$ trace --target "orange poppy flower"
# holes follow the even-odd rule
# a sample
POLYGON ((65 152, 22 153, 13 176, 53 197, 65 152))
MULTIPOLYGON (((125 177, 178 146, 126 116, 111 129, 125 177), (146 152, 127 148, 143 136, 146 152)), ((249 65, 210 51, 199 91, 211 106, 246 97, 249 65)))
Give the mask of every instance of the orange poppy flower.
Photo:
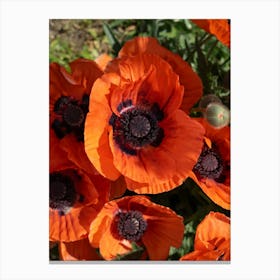
POLYGON ((72 242, 60 242, 59 245, 59 251, 60 259, 65 261, 94 260, 102 260, 102 258, 96 251, 96 249, 91 246, 88 239, 89 238, 85 238, 80 240, 72 242))
MULTIPOLYGON (((201 80, 197 74, 193 70, 189 64, 185 61, 178 55, 170 51, 164 47, 160 45, 156 38, 150 37, 137 37, 133 39, 128 41, 127 41, 119 52, 118 56, 121 58, 128 56, 133 56, 144 53, 149 54, 157 55, 169 63, 173 70, 179 77, 180 84, 184 86, 184 93, 182 102, 181 109, 189 113, 190 109, 195 105, 202 96, 203 86, 201 80)), ((105 68, 105 72, 110 71, 110 62, 106 70, 105 68)))
POLYGON ((194 243, 194 251, 189 253, 179 259, 182 261, 185 260, 201 261, 205 260, 217 260, 230 261, 230 218, 221 213, 217 212, 210 212, 202 221, 197 227, 196 232, 194 243))
MULTIPOLYGON (((90 223, 94 218, 98 212, 109 199, 109 181, 100 175, 96 175, 92 173, 88 173, 73 162, 69 160, 65 151, 60 148, 59 141, 51 130, 50 151, 50 178, 49 201, 49 239, 52 241, 63 241, 67 242, 79 240, 86 237, 88 233, 90 223)), ((84 152, 79 160, 83 161, 83 155, 86 160, 86 156, 84 152)))
POLYGON ((220 129, 216 129, 211 126, 203 119, 198 119, 199 122, 202 123, 206 130, 203 150, 190 176, 209 198, 210 198, 218 205, 228 210, 230 209, 230 130, 229 126, 220 129))
POLYGON ((49 108, 50 112, 50 124, 52 129, 60 140, 61 139, 70 134, 74 134, 78 141, 83 141, 85 117, 88 111, 89 95, 94 81, 104 73, 95 62, 87 59, 78 59, 70 63, 71 70, 71 74, 66 71, 63 67, 56 63, 50 63, 50 104, 49 108))
POLYGON ((181 244, 184 232, 183 218, 170 209, 166 207, 152 203, 146 196, 129 196, 106 203, 90 226, 89 239, 90 244, 94 247, 99 247, 101 255, 107 260, 111 260, 119 256, 131 252, 133 242, 140 246, 145 246, 150 260, 164 260, 168 257, 170 246, 179 247, 181 244))
POLYGON ((105 74, 94 83, 90 98, 89 112, 86 118, 85 129, 85 150, 91 162, 100 173, 111 180, 116 180, 122 173, 127 181, 128 189, 141 193, 157 193, 167 191, 180 185, 189 174, 197 160, 202 149, 204 131, 203 127, 179 109, 183 95, 183 88, 179 82, 179 78, 167 62, 157 56, 149 54, 143 54, 112 61, 116 72, 105 74))
POLYGON ((221 42, 228 47, 230 47, 230 21, 226 19, 216 19, 212 20, 208 19, 194 20, 193 18, 192 22, 196 24, 198 26, 203 29, 207 32, 214 35, 221 42))

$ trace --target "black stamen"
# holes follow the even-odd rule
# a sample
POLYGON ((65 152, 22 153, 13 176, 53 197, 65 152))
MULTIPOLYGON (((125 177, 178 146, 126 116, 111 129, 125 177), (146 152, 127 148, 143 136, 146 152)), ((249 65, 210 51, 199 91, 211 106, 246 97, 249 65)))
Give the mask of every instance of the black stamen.
POLYGON ((164 131, 160 126, 157 137, 151 144, 153 147, 158 147, 161 143, 164 137, 164 131))
POLYGON ((85 198, 81 193, 79 196, 79 201, 80 203, 84 202, 85 198))
POLYGON ((84 94, 82 98, 82 104, 84 104, 88 106, 89 104, 89 95, 88 94, 84 94))
POLYGON ((118 116, 113 113, 110 118, 109 120, 109 124, 112 126, 113 126, 117 118, 117 117, 118 116))
POLYGON ((62 96, 55 102, 54 107, 54 112, 59 113, 64 110, 64 109, 70 101, 70 98, 66 96, 62 96))
POLYGON ((123 108, 125 108, 131 106, 132 106, 132 101, 133 100, 130 99, 126 100, 120 103, 117 107, 118 112, 121 112, 123 108))
POLYGON ((55 119, 52 124, 51 126, 55 133, 58 138, 61 139, 66 135, 69 131, 68 127, 62 125, 64 124, 60 121, 61 120, 55 119))
POLYGON ((58 213, 60 216, 64 216, 65 214, 65 212, 61 210, 59 210, 58 213))
POLYGON ((151 110, 156 117, 158 121, 159 121, 163 120, 164 116, 164 113, 160 108, 158 104, 159 103, 154 103, 151 109, 151 110))
POLYGON ((50 174, 49 201, 49 205, 51 208, 59 210, 62 214, 68 208, 73 206, 76 200, 76 192, 74 184, 71 178, 58 172, 55 172, 50 174))

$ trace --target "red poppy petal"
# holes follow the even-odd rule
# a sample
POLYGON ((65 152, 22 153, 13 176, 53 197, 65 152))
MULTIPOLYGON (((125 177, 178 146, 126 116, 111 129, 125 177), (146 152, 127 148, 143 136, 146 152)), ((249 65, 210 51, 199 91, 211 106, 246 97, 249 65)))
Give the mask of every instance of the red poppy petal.
POLYGON ((230 210, 230 186, 225 184, 219 183, 211 179, 206 179, 204 183, 204 181, 201 183, 200 181, 200 185, 202 189, 215 203, 219 205, 225 209, 230 210))
POLYGON ((137 37, 129 41, 127 41, 119 53, 119 57, 132 56, 143 53, 148 53, 158 55, 169 63, 173 69, 175 73, 179 74, 180 83, 184 86, 185 90, 184 98, 181 107, 184 111, 189 112, 190 108, 201 98, 202 94, 202 83, 199 77, 192 69, 189 64, 182 59, 179 55, 173 53, 167 49, 161 46, 155 38, 149 37, 137 37))
POLYGON ((100 77, 103 73, 103 72, 95 61, 82 58, 78 59, 77 59, 70 63, 71 70, 72 74, 71 75, 75 80, 78 84, 82 85, 86 92, 89 94, 91 91, 92 86, 96 79, 100 77))
POLYGON ((209 20, 202 19, 198 20, 194 19, 191 19, 191 21, 201 28, 205 30, 205 31, 209 33, 210 32, 209 28, 210 22, 209 20))
MULTIPOLYGON (((177 218, 181 219, 181 217, 177 215, 174 211, 169 208, 152 202, 147 196, 141 195, 137 195, 135 196, 127 197, 127 199, 123 199, 125 198, 118 200, 121 202, 126 203, 124 207, 130 210, 137 210, 141 212, 145 217, 145 219, 153 219, 153 218, 157 219, 160 217, 166 217, 177 218)), ((118 203, 119 207, 121 207, 120 203, 118 203)))
POLYGON ((180 258, 180 261, 187 261, 185 260, 194 261, 217 261, 221 255, 219 251, 202 251, 196 250, 194 251, 189 253, 180 258))
POLYGON ((119 87, 114 91, 112 93, 112 97, 111 106, 112 110, 118 106, 122 102, 128 99, 131 99, 133 104, 140 104, 147 101, 151 104, 158 103, 159 107, 163 110, 166 115, 170 114, 176 109, 178 109, 182 101, 183 95, 183 88, 179 82, 179 77, 173 71, 169 64, 158 56, 149 54, 144 54, 133 57, 128 57, 122 60, 116 60, 111 62, 111 65, 115 64, 114 67, 118 67, 121 77, 130 82, 129 84, 121 88, 119 87))
POLYGON ((196 24, 198 26, 203 29, 207 32, 214 35, 220 41, 225 45, 230 48, 230 25, 227 19, 218 19, 212 20, 206 19, 196 20, 192 19, 192 22, 196 24))
POLYGON ((111 86, 111 90, 110 105, 111 109, 114 113, 116 115, 120 115, 120 114, 117 108, 118 108, 119 104, 127 100, 131 100, 133 105, 137 103, 137 97, 139 89, 142 83, 142 80, 140 80, 132 83, 128 83, 124 85, 120 86, 111 86))
POLYGON ((75 135, 69 135, 60 140, 60 145, 62 149, 66 152, 67 152, 67 157, 78 166, 90 174, 96 175, 99 174, 98 172, 89 160, 85 152, 85 150, 84 143, 80 142, 78 142, 74 136, 75 135))
POLYGON ((211 200, 217 204, 225 209, 230 210, 230 186, 225 184, 219 183, 212 179, 202 179, 198 180, 198 179, 194 173, 192 173, 194 172, 190 173, 190 178, 192 178, 195 182, 211 200))
POLYGON ((97 215, 100 210, 96 205, 89 205, 87 206, 82 208, 78 216, 80 225, 84 227, 87 232, 88 233, 90 229, 90 226, 92 222, 97 216, 97 215))
POLYGON ((218 243, 220 239, 225 240, 230 240, 230 219, 222 213, 216 212, 210 212, 202 221, 198 226, 196 231, 195 242, 194 246, 195 250, 207 250, 219 247, 218 243))
POLYGON ((67 156, 67 153, 61 148, 59 140, 52 129, 49 130, 50 134, 49 153, 49 159, 50 173, 63 169, 67 167, 75 167, 75 165, 71 162, 69 160, 67 156))
POLYGON ((85 229, 79 222, 79 214, 81 210, 81 206, 80 208, 72 208, 69 213, 66 214, 61 216, 57 211, 50 209, 49 214, 49 237, 51 241, 62 241, 67 242, 79 240, 83 238, 87 235, 87 231, 85 229))
POLYGON ((122 255, 128 253, 132 250, 132 247, 130 242, 126 240, 118 240, 112 236, 110 227, 108 227, 107 230, 101 238, 100 243, 100 252, 104 259, 109 260, 111 260, 117 257, 117 255, 122 255))
POLYGON ((217 38, 220 41, 225 45, 228 47, 230 47, 230 26, 228 22, 228 20, 224 20, 220 19, 221 20, 211 20, 211 25, 210 23, 209 29, 210 33, 214 34, 217 38))
POLYGON ((184 230, 183 218, 176 215, 172 216, 166 216, 161 218, 157 217, 151 218, 150 216, 147 220, 148 224, 147 230, 144 234, 142 238, 144 244, 148 252, 149 256, 151 260, 163 260, 167 259, 169 252, 170 246, 176 247, 178 248, 181 244, 183 238, 184 230))
POLYGON ((118 82, 119 77, 114 74, 107 74, 102 76, 102 78, 97 79, 93 86, 90 98, 89 112, 87 115, 85 123, 84 140, 85 138, 85 150, 88 157, 91 162, 100 173, 104 176, 112 180, 116 180, 120 175, 120 174, 114 166, 112 159, 112 154, 109 145, 108 134, 109 124, 109 120, 112 114, 112 112, 108 104, 107 96, 112 82, 118 82))
POLYGON ((92 222, 90 226, 89 233, 88 237, 90 242, 93 247, 99 247, 99 243, 106 230, 110 225, 112 221, 114 214, 118 209, 117 205, 115 201, 111 201, 111 202, 106 203, 102 209, 98 214, 94 220, 92 220, 92 222))
POLYGON ((58 98, 62 96, 73 96, 74 98, 80 100, 83 95, 85 90, 67 71, 61 66, 57 63, 51 63, 50 66, 50 87, 49 85, 50 91, 50 112, 54 111, 53 110, 53 107, 58 98))
POLYGON ((103 54, 102 54, 95 59, 95 61, 102 70, 104 71, 107 65, 113 58, 107 54, 105 53, 103 54))
POLYGON ((88 260, 102 260, 101 256, 97 254, 96 249, 90 246, 89 242, 87 238, 85 238, 78 241, 70 242, 60 242, 59 246, 59 250, 60 258, 65 261, 88 260))
POLYGON ((108 118, 103 117, 104 110, 107 110, 102 105, 98 106, 92 107, 92 111, 88 113, 85 124, 85 134, 84 132, 85 140, 85 150, 89 159, 96 169, 104 176, 112 180, 116 180, 120 175, 119 171, 115 167, 113 163, 113 157, 109 145, 108 133, 107 129, 108 125, 108 118), (101 116, 97 118, 96 115, 101 116))
POLYGON ((127 188, 125 180, 126 179, 122 176, 121 176, 115 181, 111 181, 110 192, 110 200, 112 200, 121 197, 125 192, 127 188))

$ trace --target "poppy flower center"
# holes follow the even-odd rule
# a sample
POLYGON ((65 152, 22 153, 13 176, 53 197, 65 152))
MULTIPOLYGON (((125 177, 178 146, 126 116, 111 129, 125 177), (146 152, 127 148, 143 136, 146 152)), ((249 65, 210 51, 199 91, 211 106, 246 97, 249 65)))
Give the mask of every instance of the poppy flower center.
POLYGON ((130 130, 133 136, 140 138, 146 136, 149 132, 151 128, 151 125, 149 121, 145 116, 138 115, 134 117, 133 117, 129 124, 130 126, 130 130))
POLYGON ((68 96, 62 96, 55 102, 54 107, 55 118, 51 126, 55 133, 58 138, 61 139, 67 135, 71 133, 75 135, 77 140, 82 142, 84 139, 84 126, 86 114, 88 113, 89 97, 87 94, 84 94, 81 100, 77 100, 72 97, 68 96))
POLYGON ((53 198, 57 199, 61 199, 65 196, 66 192, 66 185, 63 183, 58 181, 54 181, 50 186, 50 197, 53 198))
POLYGON ((147 226, 147 222, 144 219, 141 212, 137 211, 133 211, 131 210, 127 212, 121 212, 117 214, 117 227, 119 235, 123 238, 130 241, 136 241, 140 240, 146 230, 147 226))
POLYGON ((210 172, 216 170, 218 167, 219 163, 216 157, 212 154, 210 154, 206 155, 203 159, 202 157, 201 165, 203 168, 205 170, 210 172))
POLYGON ((74 205, 77 196, 74 184, 71 178, 70 177, 57 172, 50 174, 49 198, 49 205, 51 208, 59 210, 63 212, 74 205))
POLYGON ((213 179, 217 181, 219 181, 222 177, 224 169, 223 162, 220 156, 216 151, 205 146, 195 166, 194 167, 194 172, 200 177, 213 179))
POLYGON ((163 113, 159 108, 158 104, 152 104, 154 105, 149 107, 133 106, 131 100, 126 100, 119 105, 117 109, 119 110, 120 114, 119 116, 113 113, 108 123, 113 126, 113 136, 114 140, 118 145, 122 151, 130 155, 136 155, 138 150, 148 145, 157 146, 162 142, 164 135, 163 129, 159 125, 159 121, 163 120, 163 113))
POLYGON ((68 107, 64 110, 63 114, 63 118, 68 125, 73 126, 78 126, 82 124, 85 116, 83 111, 79 106, 70 104, 70 105, 66 106, 68 107))

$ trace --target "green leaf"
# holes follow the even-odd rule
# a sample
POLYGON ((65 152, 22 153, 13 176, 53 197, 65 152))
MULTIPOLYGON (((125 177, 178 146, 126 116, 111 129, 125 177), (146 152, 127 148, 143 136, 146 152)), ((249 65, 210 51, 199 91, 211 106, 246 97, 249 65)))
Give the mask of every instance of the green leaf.
POLYGON ((103 24, 103 29, 114 51, 114 52, 116 56, 121 48, 121 45, 120 44, 116 38, 113 32, 108 24, 104 23, 103 24))

